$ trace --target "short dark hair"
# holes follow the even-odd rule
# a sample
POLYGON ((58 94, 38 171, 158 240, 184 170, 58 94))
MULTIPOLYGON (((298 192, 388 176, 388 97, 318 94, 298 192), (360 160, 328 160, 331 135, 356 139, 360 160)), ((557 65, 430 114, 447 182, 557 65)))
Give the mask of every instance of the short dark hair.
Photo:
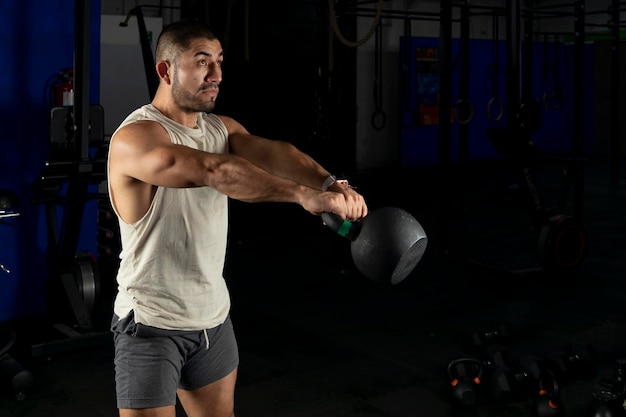
POLYGON ((164 27, 158 38, 157 43, 155 56, 157 61, 166 60, 174 61, 178 54, 188 48, 193 40, 201 38, 205 38, 209 40, 216 40, 217 38, 207 25, 196 20, 188 19, 184 19, 171 23, 164 27))

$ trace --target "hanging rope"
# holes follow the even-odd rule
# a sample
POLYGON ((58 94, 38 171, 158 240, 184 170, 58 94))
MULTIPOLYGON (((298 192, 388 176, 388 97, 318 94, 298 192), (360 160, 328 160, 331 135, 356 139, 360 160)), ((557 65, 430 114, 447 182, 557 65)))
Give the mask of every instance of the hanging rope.
POLYGON ((381 19, 384 0, 378 0, 376 14, 371 26, 363 38, 357 41, 351 41, 346 39, 341 33, 339 28, 338 28, 334 2, 336 0, 328 0, 329 8, 329 17, 330 27, 332 31, 339 40, 340 42, 349 47, 358 47, 362 45, 371 38, 380 22, 381 19))
POLYGON ((499 122, 502 118, 504 113, 504 109, 498 93, 499 89, 499 74, 500 70, 499 59, 499 16, 495 13, 492 17, 492 62, 487 68, 485 79, 485 91, 488 92, 491 88, 491 97, 488 102, 486 110, 487 118, 491 121, 495 123, 499 122))
POLYGON ((378 25, 377 29, 375 32, 375 66, 374 73, 375 77, 373 87, 373 93, 375 109, 371 116, 371 123, 375 130, 382 130, 386 124, 386 116, 382 108, 383 93, 382 74, 383 40, 382 25, 378 25))

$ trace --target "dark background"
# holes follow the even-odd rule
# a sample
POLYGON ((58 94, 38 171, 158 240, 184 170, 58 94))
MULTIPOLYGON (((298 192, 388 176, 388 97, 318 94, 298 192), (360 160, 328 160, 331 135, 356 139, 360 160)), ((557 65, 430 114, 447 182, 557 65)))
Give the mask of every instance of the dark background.
MULTIPOLYGON (((561 397, 569 415, 589 415, 598 379, 611 376, 614 362, 624 355, 624 206, 623 173, 615 179, 612 160, 585 147, 583 158, 567 158, 569 142, 547 158, 523 160, 485 150, 491 157, 464 165, 442 165, 433 157, 423 165, 412 163, 424 155, 424 148, 405 148, 404 164, 376 169, 357 170, 355 125, 356 51, 335 42, 333 73, 328 69, 326 1, 251 2, 251 39, 265 43, 244 55, 241 21, 233 21, 226 47, 229 58, 218 111, 234 116, 259 135, 292 141, 337 174, 345 175, 365 195, 372 210, 386 206, 403 207, 421 222, 429 237, 427 253, 415 270, 403 283, 393 287, 369 281, 353 267, 349 243, 296 206, 231 202, 232 225, 225 276, 233 295, 233 316, 242 356, 236 415, 301 416, 475 416, 531 415, 539 382, 503 401, 496 401, 485 386, 475 406, 459 407, 451 397, 446 365, 456 357, 488 357, 472 343, 472 336, 500 333, 506 323, 508 338, 492 338, 515 358, 509 367, 519 370, 517 360, 522 354, 573 359, 566 372, 558 373, 561 397), (568 214, 580 209, 571 199, 574 184, 584 188, 582 219, 588 237, 584 262, 575 271, 547 270, 538 261, 539 228, 529 209, 522 168, 529 162, 544 206, 558 206, 564 185, 570 196, 559 209, 568 214), (583 177, 568 185, 564 171, 582 167, 583 177)), ((115 415, 110 336, 107 331, 117 260, 115 227, 102 188, 101 166, 90 162, 101 158, 104 146, 90 146, 87 165, 96 172, 80 179, 78 193, 64 179, 42 194, 40 179, 46 161, 57 157, 49 134, 50 93, 60 71, 75 65, 75 3, 63 0, 40 2, 15 0, 1 3, 3 67, 0 102, 4 123, 0 156, 0 188, 17 192, 18 202, 9 208, 21 214, 0 224, 0 262, 12 271, 0 275, 0 315, 3 343, 12 355, 1 355, 5 389, 0 397, 0 416, 115 415), (78 324, 61 278, 76 275, 74 268, 87 265, 99 276, 99 294, 88 330, 78 324), (70 261, 58 255, 51 239, 57 226, 69 245, 70 261), (69 215, 66 196, 72 203, 69 215)), ((91 4, 89 40, 88 103, 98 104, 99 0, 91 4)), ((225 34, 226 2, 189 2, 183 2, 182 15, 206 18, 219 34, 225 34)), ((573 89, 569 89, 563 107, 543 118, 540 133, 564 132, 560 138, 573 136, 573 89)), ((591 58, 586 61, 585 92, 595 85, 591 58)), ((354 37, 354 20, 345 15, 342 29, 354 37)), ((572 66, 562 65, 564 83, 572 83, 572 66)), ((490 60, 488 45, 475 41, 474 47, 490 60)), ((561 59, 571 64, 571 44, 561 59)), ((456 138, 460 127, 454 123, 451 135, 456 138)), ((473 85, 482 88, 482 73, 473 85)), ((459 84, 457 65, 452 82, 459 84)), ((587 130, 592 116, 584 113, 587 130)), ((75 154, 61 159, 76 162, 75 154)), ((594 46, 585 46, 593 58, 594 46)))

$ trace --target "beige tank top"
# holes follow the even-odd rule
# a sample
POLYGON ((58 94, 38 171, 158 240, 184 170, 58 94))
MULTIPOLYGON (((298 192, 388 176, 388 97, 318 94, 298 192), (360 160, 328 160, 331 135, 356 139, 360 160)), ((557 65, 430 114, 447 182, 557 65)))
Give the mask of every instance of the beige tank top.
MULTIPOLYGON (((223 323, 230 311, 230 299, 226 283, 223 277, 228 227, 228 203, 227 196, 209 187, 187 188, 182 189, 159 187, 148 211, 140 220, 133 224, 128 224, 121 220, 114 206, 119 222, 121 240, 120 267, 117 275, 118 291, 114 305, 114 313, 122 319, 133 309, 135 322, 164 329, 187 330, 209 329, 223 323)), ((201 113, 198 118, 197 128, 188 128, 165 117, 154 106, 148 104, 131 113, 122 123, 120 127, 139 120, 153 120, 161 124, 170 135, 172 142, 209 152, 223 154, 228 152, 228 135, 224 123, 215 115, 201 113)), ((115 140, 115 131, 110 141, 115 140)))

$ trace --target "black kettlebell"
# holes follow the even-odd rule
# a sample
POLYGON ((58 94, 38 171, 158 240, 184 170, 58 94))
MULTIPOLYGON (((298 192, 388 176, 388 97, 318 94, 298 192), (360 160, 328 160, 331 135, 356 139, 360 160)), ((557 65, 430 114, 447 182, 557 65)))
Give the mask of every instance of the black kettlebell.
POLYGON ((353 261, 358 270, 364 275, 374 281, 387 284, 397 284, 405 279, 413 270, 421 259, 427 246, 427 236, 419 222, 409 213, 401 209, 393 207, 384 207, 371 211, 361 222, 351 222, 342 220, 339 216, 331 213, 323 213, 322 218, 325 224, 332 230, 351 241, 351 252, 353 261))
POLYGON ((553 372, 547 369, 545 369, 540 372, 538 394, 534 400, 532 406, 532 413, 533 417, 563 417, 565 412, 564 407, 560 399, 560 390, 557 379, 553 372))
POLYGON ((450 361, 447 367, 447 372, 450 380, 450 384, 452 391, 452 397, 459 404, 467 406, 476 404, 479 397, 479 386, 481 383, 484 370, 483 363, 477 359, 469 357, 464 357, 450 361))

